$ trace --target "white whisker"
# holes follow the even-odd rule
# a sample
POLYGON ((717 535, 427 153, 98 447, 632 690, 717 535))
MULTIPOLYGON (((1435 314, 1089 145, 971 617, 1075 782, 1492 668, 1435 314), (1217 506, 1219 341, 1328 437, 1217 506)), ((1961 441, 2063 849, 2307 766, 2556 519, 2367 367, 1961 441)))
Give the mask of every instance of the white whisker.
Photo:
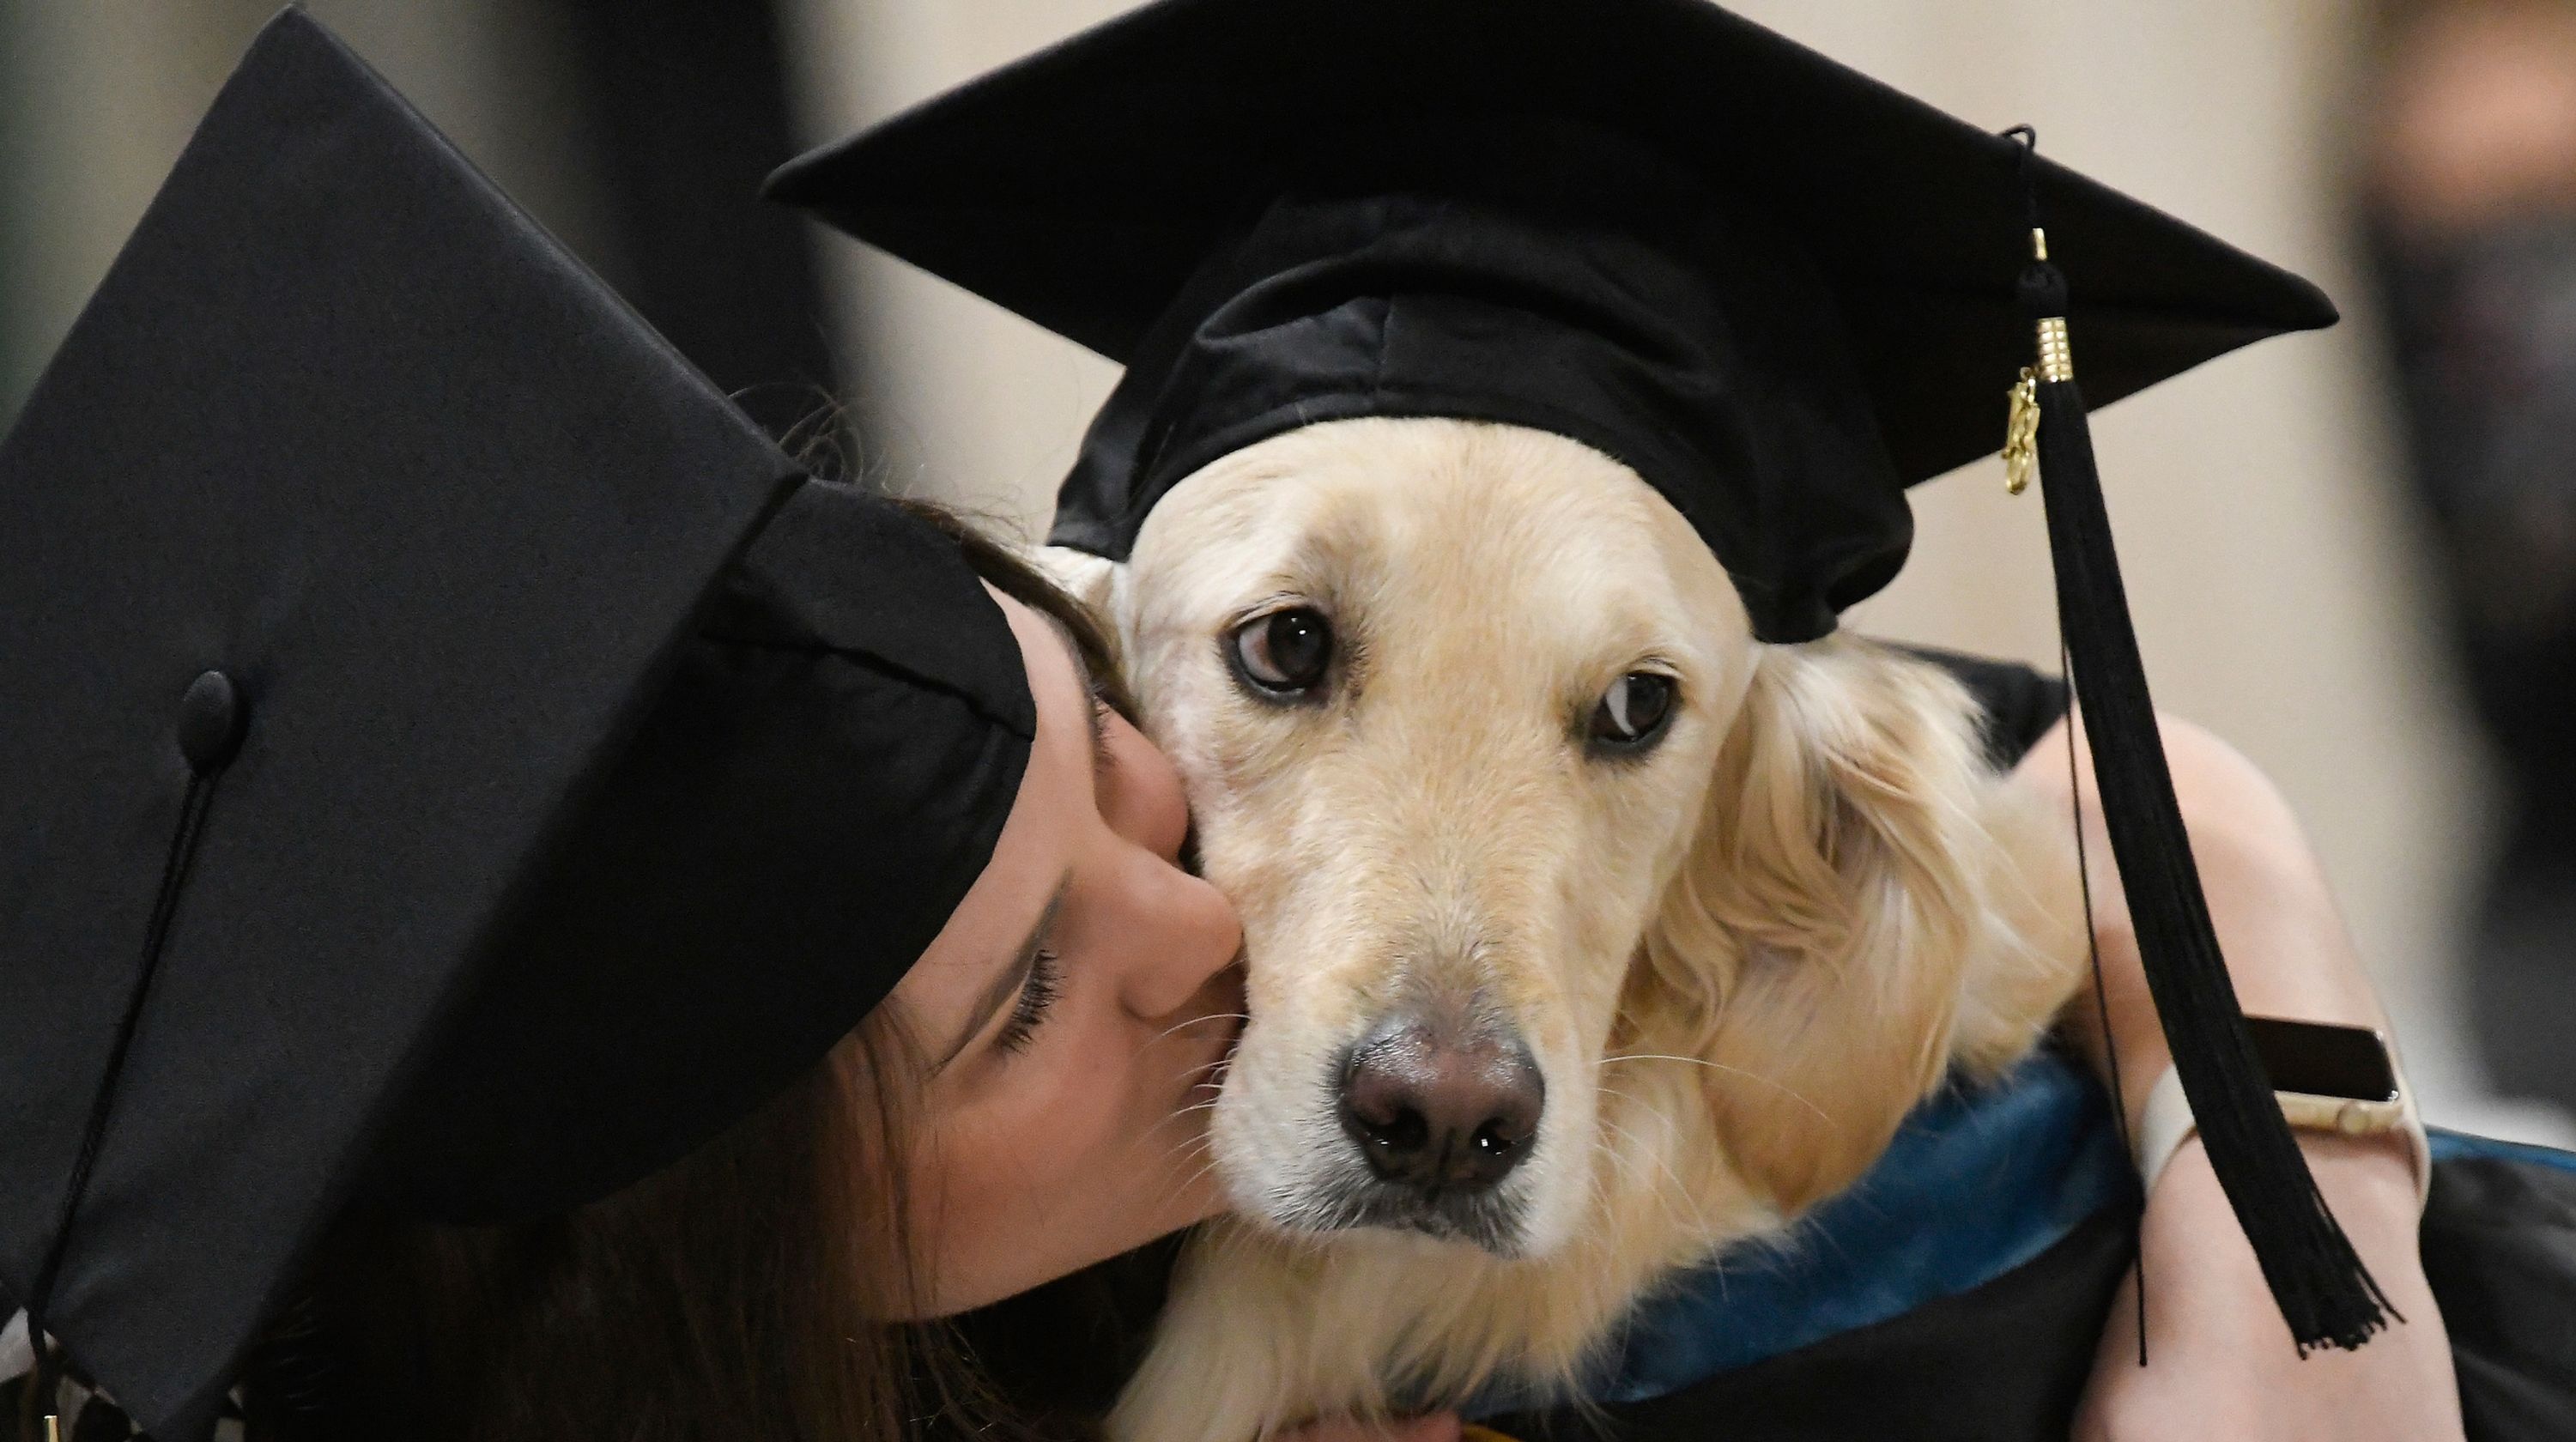
POLYGON ((1190 1028, 1212 1022, 1227 1021, 1248 1023, 1250 1018, 1245 1013, 1210 1013, 1187 1018, 1157 1034, 1155 1041, 1163 1040, 1190 1028))

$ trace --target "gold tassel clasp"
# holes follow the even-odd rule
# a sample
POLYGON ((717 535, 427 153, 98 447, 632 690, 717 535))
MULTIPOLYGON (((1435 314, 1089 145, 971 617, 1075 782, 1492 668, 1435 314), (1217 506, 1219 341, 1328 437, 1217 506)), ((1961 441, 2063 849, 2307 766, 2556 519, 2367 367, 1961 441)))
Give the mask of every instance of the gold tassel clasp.
POLYGON ((2039 412, 2036 395, 2037 375, 2032 367, 2023 367, 2016 382, 2008 392, 2007 433, 2002 451, 2007 493, 2018 496, 2026 490, 2036 466, 2036 437, 2039 424, 2039 412))
POLYGON ((2062 317, 2050 317, 2037 321, 2038 362, 2036 369, 2037 379, 2044 382, 2061 382, 2074 380, 2066 320, 2062 317))
MULTIPOLYGON (((2002 451, 2008 495, 2023 494, 2036 470, 2036 438, 2040 421, 2036 387, 2041 382, 2072 381, 2073 373, 2067 323, 2063 317, 2049 317, 2036 321, 2037 364, 2022 368, 2008 395, 2007 433, 2002 451)), ((2049 260, 2045 230, 2035 227, 2029 232, 2034 261, 2044 264, 2049 260)))

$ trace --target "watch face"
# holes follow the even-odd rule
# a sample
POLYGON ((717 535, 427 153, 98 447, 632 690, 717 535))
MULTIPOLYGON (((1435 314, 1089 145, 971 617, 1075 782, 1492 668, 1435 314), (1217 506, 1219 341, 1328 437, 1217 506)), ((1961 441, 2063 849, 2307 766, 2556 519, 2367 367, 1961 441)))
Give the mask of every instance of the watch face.
POLYGON ((2274 1090, 2372 1102, 2397 1100, 2397 1081, 2387 1052, 2378 1034, 2371 1029, 2248 1016, 2245 1021, 2274 1090))

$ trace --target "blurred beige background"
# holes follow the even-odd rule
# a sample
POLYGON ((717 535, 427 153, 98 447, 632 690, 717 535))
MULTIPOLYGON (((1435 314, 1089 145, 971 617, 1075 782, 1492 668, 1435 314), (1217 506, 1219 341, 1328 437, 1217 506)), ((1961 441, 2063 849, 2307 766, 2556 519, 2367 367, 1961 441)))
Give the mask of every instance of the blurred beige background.
MULTIPOLYGON (((2050 154, 2318 280, 2348 313, 2335 332, 2269 341, 2104 412, 2095 431, 2156 698, 2235 742, 2281 784, 2311 829, 2436 1120, 2545 1140, 2576 1136, 2556 1115, 2491 1099, 2456 1023, 2449 982, 2464 887, 2489 846, 2487 783, 2427 622, 2415 538, 2394 481, 2384 386, 2346 232, 2344 84, 2358 45, 2359 16, 2346 0, 1748 0, 1735 8, 1988 128, 2034 122, 2050 154)), ((68 323, 268 4, 233 0, 15 0, 0 75, 0 153, 28 157, 0 233, 19 321, 0 367, 23 383, 68 323)), ((864 465, 898 488, 960 501, 1038 532, 1085 421, 1115 375, 1103 360, 904 266, 816 233, 864 465)), ((550 90, 547 28, 504 0, 318 0, 312 8, 391 73, 468 150, 576 241, 594 202, 555 131, 577 123, 550 90)), ((1125 7, 1110 0, 788 0, 781 13, 797 127, 825 140, 1125 7)), ((2052 664, 2057 646, 2038 500, 2005 498, 1991 460, 1917 489, 1920 538, 1906 575, 1855 618, 1867 630, 2052 664)))

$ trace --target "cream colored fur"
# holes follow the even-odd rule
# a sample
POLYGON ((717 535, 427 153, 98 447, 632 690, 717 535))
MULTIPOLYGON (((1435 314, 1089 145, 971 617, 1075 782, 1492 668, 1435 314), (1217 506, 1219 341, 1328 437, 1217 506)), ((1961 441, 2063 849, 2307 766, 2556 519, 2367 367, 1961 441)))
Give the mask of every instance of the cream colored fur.
POLYGON ((1211 1120, 1212 1153, 1239 1211, 1193 1238, 1154 1349, 1112 1420, 1119 1442, 1244 1442, 1315 1415, 1454 1399, 1495 1379, 1560 1385, 1657 1278, 1783 1222, 1853 1181, 1951 1068, 1990 1074, 2032 1046, 2081 975, 2081 935, 2061 833, 1982 763, 1970 701, 1945 673, 1857 637, 1780 648, 1756 643, 1734 587, 1684 518, 1624 467, 1570 440, 1517 428, 1452 421, 1367 419, 1310 426, 1236 452, 1184 482, 1155 509, 1126 568, 1061 552, 1051 562, 1112 619, 1150 730, 1188 783, 1207 873, 1243 910, 1253 1017, 1211 1120), (1527 1040, 1547 1083, 1544 1116, 1526 1161, 1501 1186, 1521 1225, 1505 1252, 1386 1230, 1333 1230, 1335 1185, 1360 1163, 1333 1113, 1333 1060, 1398 997, 1505 1014, 1527 1040), (1346 658, 1320 705, 1284 708, 1247 695, 1222 659, 1233 626, 1292 601, 1330 615, 1346 658), (1679 712, 1658 748, 1625 763, 1586 754, 1580 728, 1607 685, 1647 663, 1680 677, 1679 712))

